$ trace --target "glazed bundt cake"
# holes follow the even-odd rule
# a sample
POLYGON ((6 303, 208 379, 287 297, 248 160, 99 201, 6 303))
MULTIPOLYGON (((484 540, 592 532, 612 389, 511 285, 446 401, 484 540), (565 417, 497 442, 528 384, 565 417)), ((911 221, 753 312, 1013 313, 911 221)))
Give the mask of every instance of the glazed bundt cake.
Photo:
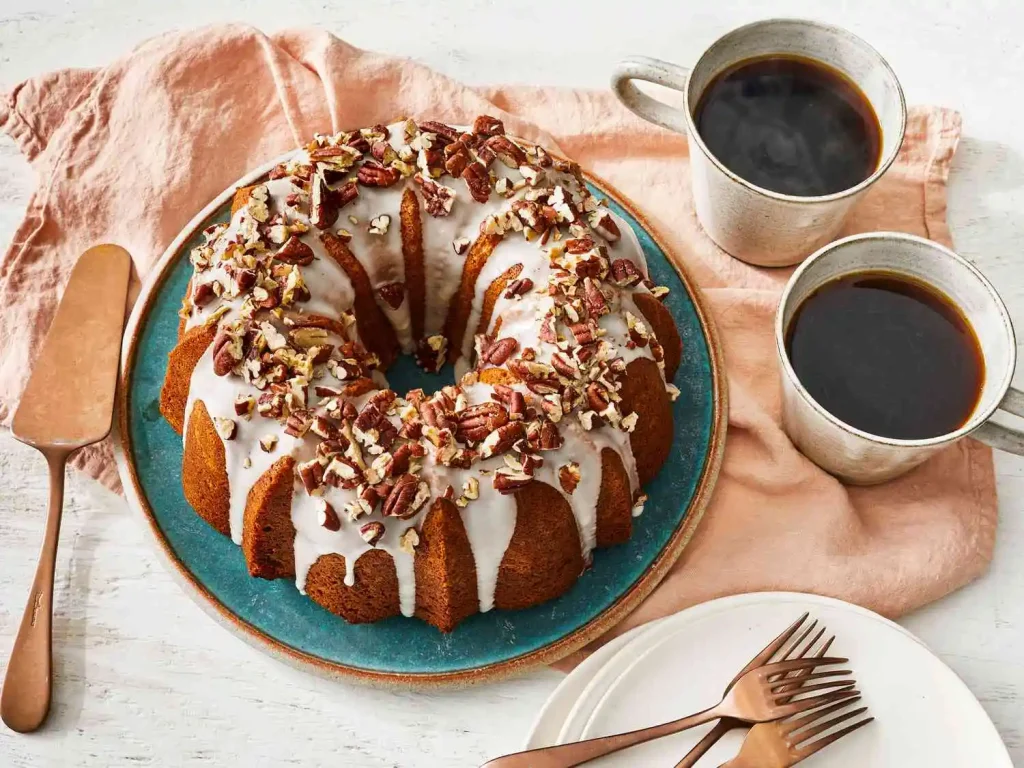
POLYGON ((236 190, 230 223, 212 226, 190 256, 194 271, 183 303, 178 343, 170 354, 161 400, 162 415, 184 436, 183 495, 203 519, 242 548, 251 575, 268 579, 293 578, 300 592, 352 623, 413 614, 447 632, 473 612, 530 607, 564 593, 590 564, 592 549, 626 542, 645 499, 641 486, 660 470, 672 443, 671 379, 681 356, 681 339, 660 299, 666 291, 649 281, 640 245, 630 228, 589 192, 577 166, 505 134, 501 121, 482 115, 470 129, 410 120, 316 138, 258 184, 236 190), (391 391, 382 372, 404 351, 430 372, 454 362, 458 383, 432 393, 391 391))

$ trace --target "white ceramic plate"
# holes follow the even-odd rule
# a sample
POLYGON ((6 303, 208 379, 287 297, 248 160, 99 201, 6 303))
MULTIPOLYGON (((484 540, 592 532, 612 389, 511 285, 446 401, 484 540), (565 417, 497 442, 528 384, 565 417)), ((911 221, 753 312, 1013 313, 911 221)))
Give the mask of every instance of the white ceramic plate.
MULTIPOLYGON (((837 600, 801 594, 765 593, 726 598, 697 606, 668 619, 620 648, 605 664, 618 667, 611 684, 585 687, 564 724, 559 739, 588 738, 630 730, 698 711, 718 701, 726 684, 762 647, 806 610, 838 636, 831 652, 849 657, 868 707, 876 722, 822 751, 803 764, 840 768, 931 767, 1011 768, 1011 761, 991 721, 961 680, 908 631, 874 613, 837 600)), ((595 762, 595 766, 672 766, 708 730, 708 726, 664 739, 595 762)), ((744 734, 739 730, 725 737, 703 760, 709 765, 718 765, 735 755, 744 734)))
POLYGON ((655 626, 660 622, 653 622, 633 629, 610 641, 592 654, 565 677, 546 702, 533 724, 523 747, 524 751, 558 743, 558 737, 566 720, 580 696, 594 678, 605 668, 608 661, 621 649, 655 626))

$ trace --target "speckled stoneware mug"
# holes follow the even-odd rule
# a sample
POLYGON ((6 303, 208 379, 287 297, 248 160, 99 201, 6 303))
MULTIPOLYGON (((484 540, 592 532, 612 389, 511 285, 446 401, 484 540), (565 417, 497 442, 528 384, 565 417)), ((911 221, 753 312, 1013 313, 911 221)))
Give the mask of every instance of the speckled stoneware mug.
POLYGON ((851 236, 829 244, 809 257, 793 274, 781 298, 776 317, 775 335, 782 376, 784 428, 802 453, 831 474, 854 484, 872 484, 889 480, 918 465, 936 451, 968 435, 1000 449, 1024 456, 1024 433, 989 421, 998 409, 1024 417, 1024 393, 1010 386, 1016 363, 1016 341, 1008 310, 990 282, 971 264, 946 247, 926 239, 902 233, 878 232, 851 236), (927 439, 894 439, 873 435, 848 425, 824 409, 801 384, 786 353, 785 333, 799 305, 820 286, 839 277, 867 271, 884 271, 914 278, 937 289, 954 303, 973 328, 981 347, 984 365, 983 385, 977 404, 966 422, 953 432, 927 439))
POLYGON ((699 221, 712 239, 732 256, 752 264, 775 267, 795 264, 835 237, 856 201, 884 174, 894 160, 904 139, 906 108, 902 90, 892 69, 877 51, 860 38, 837 27, 807 20, 773 19, 749 24, 731 31, 712 43, 689 69, 649 57, 631 57, 619 63, 612 77, 612 86, 622 103, 642 118, 688 136, 694 202, 699 221), (818 60, 849 76, 871 103, 882 130, 880 162, 870 177, 850 188, 830 195, 801 197, 771 191, 750 183, 728 169, 711 153, 697 131, 693 114, 703 91, 720 72, 746 59, 770 54, 788 54, 818 60), (685 107, 681 110, 663 103, 640 91, 632 81, 643 80, 683 92, 685 107))

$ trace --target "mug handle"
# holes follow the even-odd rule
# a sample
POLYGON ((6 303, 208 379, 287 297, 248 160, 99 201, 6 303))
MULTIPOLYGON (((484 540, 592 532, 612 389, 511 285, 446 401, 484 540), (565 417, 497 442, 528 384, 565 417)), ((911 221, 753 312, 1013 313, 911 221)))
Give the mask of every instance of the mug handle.
MULTIPOLYGON (((1024 432, 988 421, 972 432, 970 436, 994 448, 1018 455, 1024 455, 1024 432)), ((1010 386, 999 406, 1000 409, 1017 416, 1024 417, 1024 392, 1010 386)))
POLYGON ((622 60, 616 67, 612 76, 611 85, 616 95, 623 104, 639 117, 673 131, 686 132, 686 116, 683 111, 667 105, 640 91, 632 81, 640 80, 657 84, 680 91, 685 91, 689 73, 689 69, 660 60, 648 57, 634 56, 622 60))

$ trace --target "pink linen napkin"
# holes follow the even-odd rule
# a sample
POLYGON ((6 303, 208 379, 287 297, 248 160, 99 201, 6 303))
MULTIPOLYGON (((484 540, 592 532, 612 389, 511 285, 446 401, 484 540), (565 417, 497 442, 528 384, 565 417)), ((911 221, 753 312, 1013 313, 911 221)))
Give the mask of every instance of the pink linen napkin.
MULTIPOLYGON (((902 479, 874 488, 848 488, 813 465, 796 450, 780 427, 780 388, 772 331, 773 313, 789 271, 757 269, 730 258, 706 237, 696 221, 689 189, 686 139, 643 122, 620 106, 611 93, 524 86, 469 88, 413 62, 359 50, 320 30, 294 30, 268 36, 254 29, 228 25, 157 37, 103 70, 64 70, 21 83, 0 104, 0 126, 13 137, 37 173, 38 187, 0 265, 0 423, 8 425, 75 258, 96 241, 116 241, 134 254, 135 288, 169 243, 198 210, 246 171, 320 133, 388 121, 402 115, 466 123, 482 112, 500 116, 512 132, 568 154, 636 202, 704 292, 724 343, 729 387, 729 428, 725 458, 712 503, 688 548, 662 584, 613 634, 710 598, 755 590, 796 590, 840 597, 894 617, 936 599, 977 577, 990 561, 995 536, 996 500, 991 451, 972 440, 960 441, 902 479)), ((900 230, 951 243, 944 216, 947 173, 960 135, 960 115, 941 108, 914 108, 900 158, 857 209, 847 231, 900 230)), ((74 463, 112 489, 120 490, 109 446, 83 450, 74 463)))

